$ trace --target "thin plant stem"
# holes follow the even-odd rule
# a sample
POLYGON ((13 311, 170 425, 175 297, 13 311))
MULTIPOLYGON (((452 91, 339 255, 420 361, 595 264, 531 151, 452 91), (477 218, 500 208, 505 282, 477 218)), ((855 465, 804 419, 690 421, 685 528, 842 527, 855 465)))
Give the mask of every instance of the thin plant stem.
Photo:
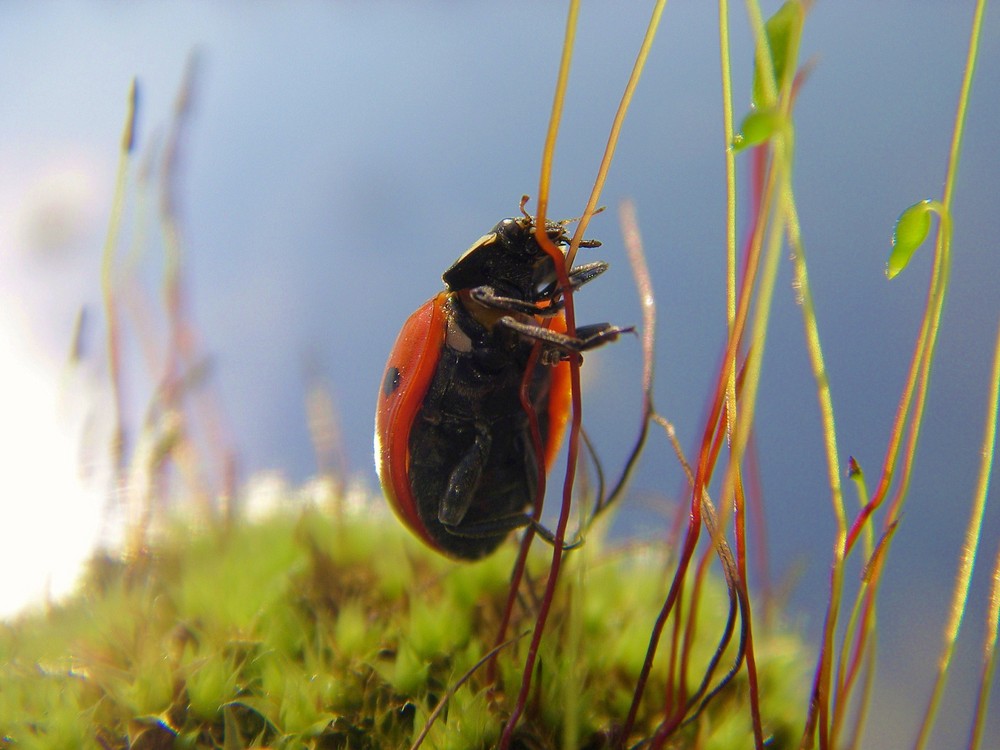
POLYGON ((983 661, 979 688, 973 715, 973 723, 970 732, 969 750, 978 750, 981 743, 996 662, 996 647, 1000 622, 1000 550, 998 550, 992 573, 992 582, 989 596, 987 617, 983 645, 983 661))
MULTIPOLYGON (((113 398, 113 415, 114 425, 111 448, 114 476, 113 500, 121 501, 124 497, 126 481, 125 472, 125 455, 124 400, 121 364, 121 321, 119 316, 115 277, 116 253, 124 208, 126 188, 131 155, 135 145, 135 129, 138 101, 138 84, 134 78, 129 87, 125 124, 122 135, 107 234, 102 251, 101 274, 101 287, 107 327, 107 350, 109 373, 113 398)), ((127 547, 129 552, 136 551, 132 539, 127 547)))
MULTIPOLYGON (((865 576, 856 596, 845 632, 845 637, 841 647, 834 691, 833 725, 836 731, 846 716, 847 709, 850 704, 850 689, 863 658, 867 669, 874 669, 876 622, 875 600, 870 596, 869 576, 865 576), (849 637, 854 634, 853 640, 849 637)), ((869 500, 863 473, 851 458, 850 476, 857 488, 860 507, 864 507, 869 500)), ((874 535, 872 524, 866 524, 864 535, 864 552, 870 566, 874 553, 874 535)), ((869 689, 872 682, 871 675, 866 675, 865 690, 869 689)), ((856 739, 859 735, 859 720, 852 730, 856 739)), ((866 706, 862 701, 861 708, 866 706)))
POLYGON ((616 149, 622 127, 658 29, 661 17, 667 0, 656 0, 646 31, 630 75, 613 120, 606 146, 590 196, 572 239, 570 248, 567 254, 567 264, 571 265, 580 242, 583 238, 591 217, 596 213, 601 195, 616 149))
MULTIPOLYGON (((595 212, 614 153, 623 122, 646 60, 666 1, 658 0, 613 122, 603 158, 588 202, 565 257, 553 245, 545 231, 545 220, 552 163, 568 78, 579 5, 578 0, 571 0, 557 86, 542 164, 535 234, 538 243, 554 260, 560 286, 564 291, 564 311, 567 335, 575 335, 575 310, 567 273, 591 217, 595 212)), ((536 619, 535 629, 528 648, 519 695, 502 734, 499 746, 503 750, 509 747, 515 726, 524 709, 542 635, 554 594, 562 559, 564 538, 570 512, 582 421, 582 402, 580 391, 579 357, 570 359, 570 373, 572 400, 572 418, 569 434, 568 456, 563 491, 563 500, 555 533, 555 542, 546 586, 536 619)))
MULTIPOLYGON (((559 573, 569 512, 569 502, 576 466, 581 419, 579 360, 575 358, 569 362, 572 400, 572 415, 563 503, 557 524, 552 557, 544 594, 536 616, 536 622, 524 663, 521 686, 514 706, 502 732, 499 744, 500 750, 509 748, 515 728, 525 707, 540 644, 559 573)), ((564 311, 567 335, 575 335, 575 315, 571 288, 568 279, 567 269, 571 264, 552 243, 545 230, 552 166, 568 81, 579 11, 579 0, 570 0, 560 65, 540 171, 538 206, 535 224, 535 238, 552 259, 557 273, 558 282, 564 291, 564 311)), ((521 399, 529 417, 536 454, 541 455, 541 442, 537 419, 527 397, 527 383, 532 371, 532 366, 527 368, 521 391, 521 399)), ((525 535, 511 587, 508 611, 518 587, 533 533, 530 528, 525 535)), ((534 515, 540 517, 544 496, 544 469, 540 468, 539 490, 534 515)), ((532 353, 532 360, 536 359, 541 345, 537 342, 532 353)), ((497 640, 505 636, 502 630, 497 640)))
MULTIPOLYGON (((547 240, 545 229, 555 151, 571 66, 579 11, 579 0, 570 0, 557 79, 541 162, 535 222, 535 236, 538 241, 547 240)), ((528 526, 522 539, 520 549, 511 577, 510 590, 496 638, 495 647, 504 641, 518 590, 522 579, 530 546, 534 536, 533 527, 528 526)), ((531 427, 533 443, 536 455, 541 455, 541 439, 536 417, 522 386, 522 403, 525 407, 531 427)), ((544 469, 540 468, 537 487, 538 495, 533 514, 536 521, 540 519, 546 482, 544 469)), ((566 313, 567 331, 571 336, 575 331, 575 319, 572 300, 572 291, 566 282, 566 313)), ((496 650, 487 667, 487 681, 493 683, 496 677, 496 650)), ((535 346, 526 370, 525 383, 529 379, 538 356, 539 347, 535 346)), ((507 729, 513 730, 513 723, 509 721, 501 742, 501 748, 506 747, 509 742, 507 729)), ((565 276, 564 263, 555 262, 556 271, 565 276)), ((527 199, 522 199, 522 208, 527 199)), ((548 251, 545 244, 540 245, 548 251)))
MULTIPOLYGON (((729 336, 733 337, 736 320, 737 284, 736 170, 735 155, 733 147, 734 131, 732 80, 729 33, 729 0, 719 0, 719 39, 721 79, 724 158, 726 177, 726 317, 729 336)), ((736 358, 729 361, 729 373, 726 392, 727 412, 731 415, 736 414, 736 358)))
POLYGON ((541 162, 536 217, 536 236, 545 235, 545 219, 547 215, 552 172, 557 142, 571 66, 580 4, 579 0, 570 0, 567 16, 559 68, 546 137, 541 162))
POLYGON ((618 480, 605 498, 599 495, 587 525, 622 495, 647 439, 651 417, 654 412, 652 394, 654 378, 654 359, 656 335, 656 305, 634 204, 630 199, 621 202, 619 214, 625 250, 631 266, 638 296, 642 310, 641 344, 643 365, 641 382, 642 402, 639 433, 618 480))
POLYGON ((998 396, 1000 392, 1000 332, 994 350, 994 358, 986 422, 981 451, 980 471, 964 539, 948 617, 944 630, 942 648, 939 658, 933 687, 915 744, 918 750, 926 746, 940 704, 963 617, 967 604, 971 579, 979 547, 996 441, 998 410, 998 396))
MULTIPOLYGON (((950 240, 950 222, 952 198, 956 181, 969 98, 977 60, 982 28, 982 22, 987 0, 978 0, 974 13, 962 83, 956 108, 956 115, 949 152, 948 164, 945 177, 942 201, 936 205, 943 224, 947 224, 947 232, 939 231, 935 267, 931 283, 932 295, 937 286, 934 281, 940 278, 940 271, 948 269, 947 252, 950 245, 950 241, 943 244, 943 238, 950 240)), ((883 480, 873 499, 873 504, 879 504, 886 490, 891 472, 891 464, 887 464, 888 472, 883 470, 883 480)), ((894 427, 894 435, 901 431, 900 415, 897 415, 897 423, 894 427)), ((939 292, 942 298, 947 287, 946 278, 941 283, 939 292)), ((925 337, 928 326, 925 325, 921 332, 921 340, 925 337)), ((936 337, 937 320, 931 326, 936 337)), ((848 545, 853 541, 849 534, 848 545)), ((855 529, 862 519, 855 522, 855 529)), ((910 380, 909 387, 915 375, 910 380)))
POLYGON ((527 635, 527 631, 515 637, 496 645, 476 662, 461 678, 448 688, 428 717, 427 721, 411 746, 409 750, 419 750, 424 740, 450 700, 467 681, 485 664, 494 659, 498 652, 520 640, 527 635))

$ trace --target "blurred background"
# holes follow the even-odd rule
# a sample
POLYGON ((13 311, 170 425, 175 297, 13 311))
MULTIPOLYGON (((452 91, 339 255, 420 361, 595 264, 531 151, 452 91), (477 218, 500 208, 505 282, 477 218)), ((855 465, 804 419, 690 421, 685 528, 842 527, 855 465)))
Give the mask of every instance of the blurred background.
MULTIPOLYGON (((142 3, 5 3, 0 10, 0 355, 4 386, 0 391, 0 615, 67 590, 88 551, 115 533, 108 521, 108 430, 112 422, 99 276, 129 82, 140 81, 137 146, 118 252, 134 256, 136 287, 147 309, 160 310, 163 250, 155 214, 156 188, 140 181, 145 154, 159 158, 188 61, 195 54, 191 115, 182 134, 174 182, 183 243, 185 309, 207 367, 204 384, 217 408, 215 448, 233 449, 241 481, 263 476, 299 485, 318 471, 304 405, 310 386, 322 382, 334 400, 349 477, 376 490, 371 448, 375 391, 389 350, 406 315, 440 289, 440 272, 499 219, 516 213, 521 194, 537 195, 538 171, 565 20, 562 3, 142 3), (153 204, 143 229, 141 202, 153 204)), ((796 104, 797 198, 838 422, 842 465, 854 455, 875 484, 924 302, 931 251, 890 284, 883 275, 893 223, 902 210, 919 199, 940 197, 972 14, 971 3, 886 1, 817 3, 806 22, 801 58, 816 64, 796 104)), ((656 402, 690 448, 700 433, 704 401, 724 340, 724 161, 715 4, 670 3, 628 119, 602 201, 611 209, 593 221, 589 234, 605 243, 580 258, 609 260, 612 270, 576 298, 581 322, 638 323, 640 312, 621 242, 616 208, 625 197, 635 200, 659 306, 656 402)), ((889 555, 880 613, 880 673, 867 747, 908 747, 926 702, 979 460, 992 346, 1000 311, 999 211, 1000 13, 988 11, 955 199, 954 270, 909 504, 889 555)), ((782 269, 765 359, 757 430, 772 576, 789 591, 789 615, 815 640, 825 609, 834 528, 816 402, 789 262, 782 269)), ((612 117, 648 19, 649 3, 585 3, 555 166, 550 216, 578 216, 589 193, 612 117)), ((586 358, 585 421, 610 474, 620 466, 638 428, 639 342, 627 338, 586 358)), ((966 738, 1000 515, 988 508, 982 550, 939 735, 948 746, 966 738)), ((616 519, 615 533, 655 537, 678 498, 683 476, 663 440, 653 441, 616 519)), ((127 327, 125 402, 129 424, 141 424, 154 376, 140 352, 145 328, 127 327)), ((733 13, 732 45, 737 119, 748 107, 752 52, 741 5, 733 13)), ((741 189, 748 186, 748 157, 740 156, 741 189)), ((1000 736, 995 698, 991 736, 1000 736)))

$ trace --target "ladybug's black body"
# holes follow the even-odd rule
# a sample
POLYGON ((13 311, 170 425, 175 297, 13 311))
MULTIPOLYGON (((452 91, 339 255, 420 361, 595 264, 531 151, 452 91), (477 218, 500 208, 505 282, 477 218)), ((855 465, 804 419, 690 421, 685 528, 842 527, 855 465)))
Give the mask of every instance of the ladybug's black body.
MULTIPOLYGON (((531 217, 504 220, 478 241, 443 276, 447 289, 421 307, 405 324, 386 366, 376 414, 376 459, 382 484, 391 505, 409 527, 435 549, 457 558, 476 559, 493 551, 513 529, 533 522, 527 512, 536 502, 540 459, 548 469, 556 454, 569 413, 569 356, 609 341, 624 330, 605 323, 578 329, 576 337, 567 336, 553 261, 537 243, 531 217), (541 435, 542 455, 532 445, 529 417, 519 397, 533 346, 540 340, 543 352, 530 377, 529 398, 541 435)), ((605 271, 607 265, 598 261, 570 271, 570 286, 578 287, 605 271)), ((568 245, 564 224, 548 223, 547 234, 557 246, 568 245)))
MULTIPOLYGON (((533 343, 509 329, 494 325, 492 332, 477 322, 456 300, 448 301, 448 323, 467 337, 472 347, 464 350, 445 343, 435 374, 411 427, 409 441, 409 474, 418 513, 429 535, 443 550, 463 558, 475 558, 491 553, 509 533, 512 520, 521 526, 525 508, 535 504, 539 465, 531 439, 528 417, 520 401, 520 389, 533 343), (463 525, 476 531, 476 536, 463 536, 451 530, 463 525), (470 484, 478 486, 470 501, 464 496, 470 484)), ((549 434, 548 400, 552 379, 551 368, 540 365, 533 370, 530 390, 532 406, 538 416, 542 445, 547 445, 549 434)))

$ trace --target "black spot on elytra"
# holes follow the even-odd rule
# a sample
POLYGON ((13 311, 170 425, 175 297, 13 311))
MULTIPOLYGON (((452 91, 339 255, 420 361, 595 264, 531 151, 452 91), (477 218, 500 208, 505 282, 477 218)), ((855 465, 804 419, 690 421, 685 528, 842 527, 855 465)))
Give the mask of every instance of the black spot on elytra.
POLYGON ((389 367, 386 372, 385 378, 382 385, 383 394, 387 397, 391 395, 399 386, 401 381, 400 372, 397 367, 389 367))

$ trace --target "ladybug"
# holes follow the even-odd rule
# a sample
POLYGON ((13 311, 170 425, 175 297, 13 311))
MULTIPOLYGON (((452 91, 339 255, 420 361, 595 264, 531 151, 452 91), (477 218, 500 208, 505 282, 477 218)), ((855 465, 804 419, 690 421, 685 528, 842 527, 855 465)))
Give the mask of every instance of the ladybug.
MULTIPOLYGON (((512 530, 531 524, 544 534, 527 512, 536 502, 539 458, 533 446, 529 418, 519 396, 534 344, 541 341, 541 355, 530 377, 528 391, 541 436, 545 469, 552 467, 570 412, 569 358, 617 338, 625 329, 605 323, 578 327, 574 337, 567 335, 562 300, 553 260, 536 242, 533 216, 504 219, 475 243, 442 276, 446 289, 422 305, 404 324, 389 357, 378 391, 374 446, 379 479, 391 507, 406 526, 432 548, 455 559, 476 560, 494 551, 512 530)), ((568 271, 573 290, 607 270, 606 262, 591 262, 568 271)), ((569 244, 565 222, 547 222, 545 232, 564 253, 569 244)), ((600 242, 584 241, 583 246, 596 247, 600 242)))

